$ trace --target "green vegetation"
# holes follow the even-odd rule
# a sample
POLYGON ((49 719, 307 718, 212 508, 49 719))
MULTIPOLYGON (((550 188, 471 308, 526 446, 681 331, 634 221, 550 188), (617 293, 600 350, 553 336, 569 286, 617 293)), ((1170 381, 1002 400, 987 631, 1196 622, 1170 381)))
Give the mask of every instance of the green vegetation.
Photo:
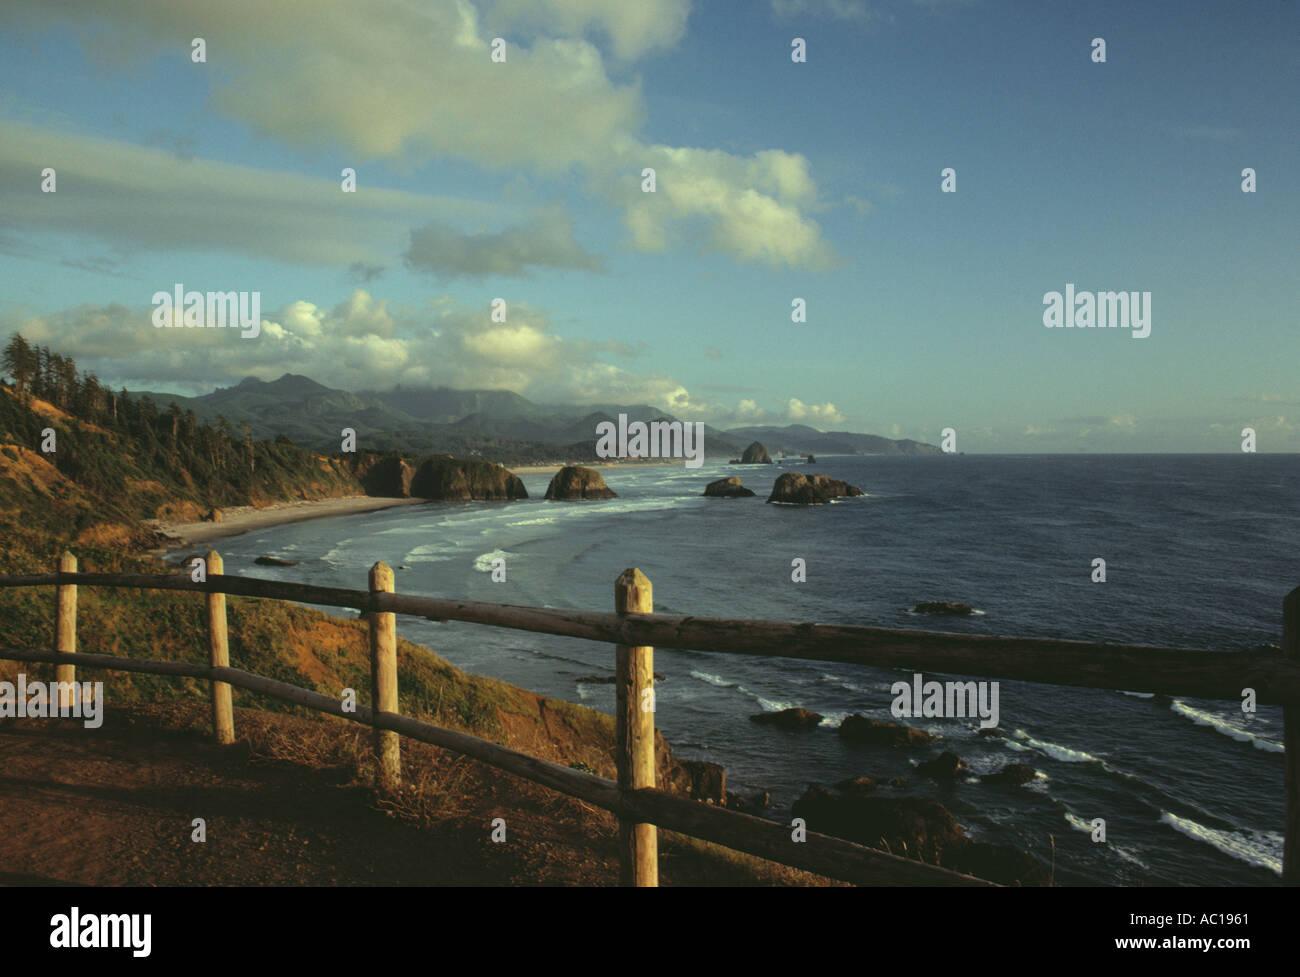
POLYGON ((149 397, 137 399, 102 386, 91 373, 78 374, 73 360, 29 345, 16 333, 5 347, 2 361, 14 383, 0 387, 0 531, 5 537, 0 569, 12 568, 17 557, 25 570, 35 555, 47 560, 59 546, 74 541, 105 552, 97 554, 105 564, 124 547, 138 548, 149 535, 139 520, 150 517, 196 519, 210 508, 293 498, 316 498, 361 492, 360 485, 344 460, 310 453, 285 439, 253 441, 246 424, 238 435, 223 418, 214 426, 199 424, 194 414, 175 405, 161 412, 149 397), (52 429, 54 450, 45 452, 52 429))
MULTIPOLYGON (((204 425, 177 405, 160 413, 150 398, 111 392, 89 374, 77 374, 75 362, 13 336, 3 351, 3 365, 13 383, 0 385, 0 573, 51 572, 61 550, 72 550, 86 571, 160 572, 159 561, 143 554, 159 541, 143 518, 197 519, 212 507, 363 493, 358 474, 383 457, 368 453, 354 460, 311 453, 287 440, 252 441, 247 428, 237 437, 228 424, 204 425), (53 428, 56 451, 41 451, 46 429, 53 428)), ((371 701, 366 625, 278 601, 230 598, 227 605, 232 666, 334 696, 351 687, 361 702, 371 701)), ((158 660, 207 661, 205 601, 193 594, 82 587, 78 595, 78 650, 158 660)), ((399 639, 400 700, 403 713, 491 738, 505 739, 546 712, 559 716, 564 707, 502 682, 467 675, 423 648, 399 639)), ((54 594, 51 588, 0 588, 0 645, 50 648, 53 644, 54 594)), ((207 683, 186 679, 85 669, 85 678, 104 682, 109 705, 208 698, 207 683)), ((562 723, 567 738, 587 762, 608 763, 608 756, 590 757, 594 744, 612 742, 608 717, 581 709, 562 723)), ((465 482, 501 480, 508 474, 493 464, 431 459, 424 478, 434 483, 446 469, 465 482)), ((318 714, 235 689, 235 705, 314 716, 318 714)), ((0 661, 0 679, 21 671, 40 676, 53 668, 0 661)))

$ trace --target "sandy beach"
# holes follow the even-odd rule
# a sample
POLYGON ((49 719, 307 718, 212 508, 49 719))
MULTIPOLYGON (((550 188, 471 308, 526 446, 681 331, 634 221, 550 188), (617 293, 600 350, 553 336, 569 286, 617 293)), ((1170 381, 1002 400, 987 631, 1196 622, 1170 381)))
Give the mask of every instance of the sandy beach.
POLYGON ((222 522, 184 522, 161 520, 146 520, 147 524, 172 538, 167 545, 153 552, 159 553, 287 523, 327 517, 339 516, 421 503, 428 500, 405 498, 384 498, 365 496, 348 496, 334 498, 276 503, 262 507, 249 506, 224 508, 222 522))
MULTIPOLYGON (((261 507, 245 506, 224 508, 222 522, 186 522, 166 520, 144 520, 147 524, 172 538, 166 545, 152 552, 159 554, 185 547, 208 543, 223 538, 287 523, 373 511, 393 507, 425 503, 430 499, 375 497, 358 495, 333 498, 275 503, 261 507)), ((585 463, 585 468, 602 469, 648 465, 681 464, 679 459, 667 459, 662 461, 628 462, 624 461, 585 463)), ((553 474, 565 466, 553 464, 511 467, 511 471, 517 474, 553 474)))

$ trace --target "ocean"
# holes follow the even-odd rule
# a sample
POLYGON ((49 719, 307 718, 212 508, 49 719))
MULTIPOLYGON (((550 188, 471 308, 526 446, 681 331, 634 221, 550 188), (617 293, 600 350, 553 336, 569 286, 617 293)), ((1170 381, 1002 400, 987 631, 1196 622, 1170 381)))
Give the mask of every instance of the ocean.
MULTIPOLYGON (((1281 599, 1300 582, 1300 455, 828 456, 808 468, 859 485, 867 495, 809 508, 764 504, 781 466, 625 467, 603 472, 619 499, 594 502, 543 502, 548 475, 521 475, 532 499, 509 503, 440 503, 285 525, 219 541, 228 572, 362 590, 375 560, 394 566, 400 592, 553 607, 612 611, 614 579, 632 565, 651 578, 656 612, 882 626, 1221 649, 1281 644, 1281 599), (699 495, 708 481, 739 474, 756 499, 705 499, 699 495), (928 617, 910 613, 917 601, 968 602, 981 613, 970 617, 928 617), (287 569, 252 565, 264 553, 300 562, 287 569), (492 560, 506 559, 506 582, 491 581, 492 560), (1106 560, 1106 582, 1092 582, 1092 560, 1106 560), (793 559, 806 560, 806 582, 792 581, 793 559)), ((978 719, 901 719, 944 738, 934 750, 906 752, 846 745, 834 728, 853 712, 890 722, 891 684, 912 677, 900 670, 656 649, 656 721, 677 754, 724 764, 730 791, 770 790, 773 818, 789 822, 791 803, 812 783, 830 785, 847 777, 908 777, 916 761, 951 749, 971 771, 946 786, 914 777, 904 794, 940 799, 975 839, 1014 845, 1054 864, 1058 881, 1132 885, 1271 882, 1279 880, 1284 802, 1281 709, 1265 705, 1248 715, 1235 703, 1001 681, 999 740, 977 736, 978 719), (826 716, 820 728, 793 733, 750 722, 750 715, 798 705, 826 716), (1031 763, 1041 775, 1024 787, 992 786, 977 779, 1010 763, 1031 763), (1092 819, 1106 820, 1106 843, 1092 842, 1092 819)), ((469 671, 613 713, 613 686, 581 680, 614 671, 614 647, 592 641, 399 617, 398 632, 469 671)))

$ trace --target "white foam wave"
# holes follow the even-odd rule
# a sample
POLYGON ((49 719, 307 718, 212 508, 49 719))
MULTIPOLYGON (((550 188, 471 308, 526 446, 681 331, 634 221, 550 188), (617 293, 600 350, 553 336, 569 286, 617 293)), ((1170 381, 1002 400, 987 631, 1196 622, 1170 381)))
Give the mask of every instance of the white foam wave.
POLYGON ((477 571, 487 573, 493 572, 493 562, 497 560, 506 560, 513 559, 516 555, 500 549, 496 549, 488 553, 482 554, 475 558, 473 568, 477 571))
POLYGON ((717 675, 693 669, 690 673, 691 677, 715 686, 728 688, 737 687, 737 683, 730 682, 717 675))
POLYGON ((1281 876, 1282 866, 1281 854, 1284 842, 1282 834, 1278 832, 1226 831, 1210 828, 1189 819, 1181 818, 1169 812, 1162 812, 1160 822, 1189 837, 1207 844, 1225 854, 1252 865, 1270 870, 1281 876))
POLYGON ((1243 728, 1221 716, 1198 710, 1178 700, 1172 700, 1171 710, 1201 726, 1207 726, 1219 733, 1239 742, 1249 742, 1254 748, 1269 752, 1284 753, 1285 749, 1283 744, 1262 737, 1243 728))
POLYGON ((1090 823, 1068 811, 1064 815, 1066 821, 1072 828, 1091 835, 1093 828, 1090 823))
MULTIPOLYGON (((1020 729, 1016 729, 1013 734, 1030 748, 1052 758, 1065 762, 1090 762, 1103 763, 1101 759, 1081 750, 1076 750, 1050 742, 1036 739, 1020 729)), ((1008 745, 1015 747, 1017 745, 1008 741, 1008 745)))

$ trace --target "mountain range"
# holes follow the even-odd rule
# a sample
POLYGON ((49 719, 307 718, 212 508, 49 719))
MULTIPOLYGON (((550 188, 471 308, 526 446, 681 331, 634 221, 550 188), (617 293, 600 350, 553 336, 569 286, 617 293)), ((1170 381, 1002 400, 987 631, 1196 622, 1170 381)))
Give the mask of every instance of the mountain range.
MULTIPOLYGON (((238 384, 196 397, 132 390, 133 397, 149 396, 164 411, 173 401, 182 410, 192 410, 200 422, 216 424, 222 416, 237 428, 246 423, 254 439, 270 440, 283 436, 307 448, 337 452, 343 428, 355 429, 359 448, 479 456, 503 462, 595 460, 596 425, 625 413, 630 421, 679 420, 672 414, 648 405, 542 405, 505 390, 398 387, 390 391, 349 392, 328 387, 304 375, 286 374, 271 382, 249 377, 238 384)), ((751 441, 762 441, 772 454, 928 454, 940 451, 935 445, 850 432, 823 432, 805 425, 740 427, 723 430, 705 425, 705 456, 736 458, 751 441)))

